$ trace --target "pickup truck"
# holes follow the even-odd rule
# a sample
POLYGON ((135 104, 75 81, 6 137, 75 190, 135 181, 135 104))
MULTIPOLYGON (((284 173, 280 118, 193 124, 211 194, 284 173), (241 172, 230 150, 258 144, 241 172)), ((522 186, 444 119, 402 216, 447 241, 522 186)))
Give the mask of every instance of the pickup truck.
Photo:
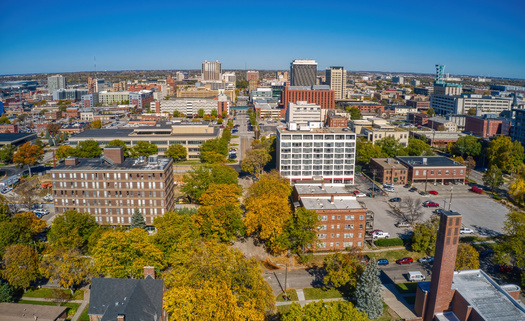
POLYGON ((374 239, 389 238, 390 236, 388 232, 384 232, 380 231, 382 232, 377 232, 373 234, 373 237, 374 239))

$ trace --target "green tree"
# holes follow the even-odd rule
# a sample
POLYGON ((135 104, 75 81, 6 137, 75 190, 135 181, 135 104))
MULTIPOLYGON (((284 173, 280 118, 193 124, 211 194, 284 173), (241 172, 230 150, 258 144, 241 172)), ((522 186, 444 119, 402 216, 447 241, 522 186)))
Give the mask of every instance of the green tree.
POLYGON ((75 153, 75 152, 74 148, 68 145, 60 145, 55 151, 55 158, 59 160, 65 159, 75 153))
POLYGON ((324 321, 337 321, 341 320, 364 321, 370 320, 369 319, 366 314, 357 310, 352 303, 344 301, 334 301, 326 302, 322 301, 312 302, 303 307, 299 304, 295 302, 291 304, 289 312, 286 313, 281 316, 281 321, 317 320, 324 321))
POLYGON ((2 125, 7 124, 11 124, 11 122, 6 115, 4 115, 0 117, 0 124, 2 125))
POLYGON ((503 264, 508 264, 513 261, 515 265, 522 270, 522 284, 525 286, 525 272, 523 272, 525 268, 525 212, 512 211, 512 212, 507 213, 503 226, 505 233, 503 240, 497 244, 495 248, 496 258, 496 263, 503 264))
POLYGON ((41 263, 41 268, 42 274, 51 280, 58 282, 59 285, 70 290, 73 296, 75 288, 85 282, 88 282, 88 277, 90 274, 92 266, 92 260, 88 257, 82 255, 81 251, 77 249, 62 249, 56 248, 47 253, 43 257, 41 263))
POLYGON ((176 109, 173 113, 173 117, 181 117, 181 113, 177 110, 176 109))
POLYGON ((48 233, 50 244, 53 248, 70 249, 79 249, 86 252, 89 239, 94 232, 98 229, 98 225, 92 215, 88 213, 83 213, 73 210, 69 210, 60 215, 56 215, 52 225, 48 233))
POLYGON ((203 118, 205 113, 204 108, 203 110, 202 108, 198 110, 197 113, 199 118, 203 118))
POLYGON ((43 158, 44 152, 43 148, 37 145, 32 145, 29 141, 19 147, 17 151, 13 156, 13 161, 17 166, 22 167, 26 165, 28 166, 29 176, 31 176, 31 166, 36 164, 43 158))
POLYGON ((124 158, 125 157, 129 157, 130 155, 130 151, 125 142, 121 140, 117 139, 114 139, 107 144, 107 147, 122 147, 123 149, 124 158))
POLYGON ((517 172, 521 167, 525 157, 524 148, 519 141, 512 142, 511 137, 501 135, 491 140, 487 149, 487 156, 490 166, 495 166, 506 172, 517 172))
POLYGON ((11 144, 5 144, 7 145, 3 145, 0 149, 0 160, 4 163, 10 163, 13 161, 13 157, 17 147, 11 144))
POLYGON ((190 197, 194 201, 199 200, 201 196, 211 184, 233 184, 238 186, 238 173, 232 167, 220 164, 206 164, 195 166, 183 176, 184 184, 181 191, 190 197))
POLYGON ((79 142, 79 143, 75 149, 72 154, 80 158, 96 158, 100 157, 102 153, 102 149, 99 146, 97 141, 93 140, 87 140, 79 142))
POLYGON ((24 289, 24 292, 29 287, 31 282, 37 280, 40 275, 39 271, 38 254, 34 247, 19 244, 15 244, 8 247, 4 256, 3 257, 4 263, 2 269, 2 277, 7 280, 12 287, 19 289, 24 289))
POLYGON ((165 153, 165 155, 171 158, 176 162, 186 160, 187 154, 187 150, 183 145, 179 144, 173 144, 171 145, 170 145, 165 153))
POLYGON ((352 120, 358 120, 362 118, 362 116, 359 108, 355 107, 346 107, 346 111, 349 113, 352 120))
POLYGON ((218 112, 217 109, 213 109, 211 112, 211 116, 216 117, 218 116, 218 112))
POLYGON ((383 154, 389 157, 403 156, 407 154, 403 146, 399 141, 399 140, 394 137, 390 136, 381 139, 376 142, 376 146, 377 144, 381 149, 383 154))
POLYGON ((467 115, 472 116, 476 116, 476 108, 474 107, 470 107, 467 113, 467 115))
POLYGON ((341 253, 336 253, 326 257, 323 264, 327 273, 324 279, 325 284, 330 284, 344 291, 345 293, 350 294, 355 290, 358 280, 363 270, 363 266, 360 260, 360 251, 356 248, 352 248, 350 252, 345 254, 341 253))
POLYGON ((384 155, 380 146, 379 145, 375 145, 371 142, 358 138, 357 143, 356 150, 357 158, 357 162, 363 165, 369 164, 371 159, 374 158, 383 157, 384 155))
MULTIPOLYGON (((201 149, 200 147, 201 152, 200 156, 202 162, 207 163, 223 163, 228 153, 228 142, 229 140, 216 138, 214 139, 207 140, 201 144, 201 149)), ((222 135, 224 136, 225 131, 222 135)))
POLYGON ((299 207, 289 219, 282 234, 277 237, 277 242, 281 248, 290 250, 300 255, 304 253, 306 249, 315 247, 317 240, 317 227, 319 219, 317 212, 313 210, 309 210, 303 207, 299 207))
POLYGON ((246 155, 242 161, 241 166, 241 170, 249 173, 257 177, 259 177, 263 172, 264 166, 270 162, 272 158, 266 149, 252 149, 246 153, 246 155))
POLYGON ((496 166, 492 166, 484 173, 483 178, 483 183, 491 188, 491 192, 494 193, 495 188, 500 186, 504 183, 502 171, 496 166))
POLYGON ((379 277, 380 275, 380 271, 376 262, 371 260, 366 266, 358 281, 356 289, 356 304, 357 310, 366 313, 370 319, 377 319, 382 315, 383 309, 382 298, 381 294, 382 288, 382 284, 379 277))
POLYGON ((27 114, 20 114, 17 116, 17 120, 20 122, 24 122, 25 120, 28 116, 27 114))
POLYGON ((518 173, 514 175, 512 181, 510 185, 509 194, 513 197, 515 201, 521 204, 525 203, 525 165, 523 165, 518 173))
POLYGON ((13 298, 14 292, 11 286, 6 282, 0 281, 0 302, 13 302, 13 298))
POLYGON ((33 244, 33 237, 44 230, 47 226, 46 222, 39 218, 33 213, 29 212, 19 213, 9 217, 5 209, 6 206, 2 205, 1 207, 2 213, 1 215, 2 219, 0 222, 0 255, 4 254, 7 247, 16 244, 28 245, 33 244))
POLYGON ((208 239, 217 239, 221 241, 231 241, 236 240, 237 235, 244 235, 244 228, 242 218, 243 212, 240 207, 239 197, 242 193, 242 189, 238 185, 230 184, 211 184, 199 199, 200 205, 197 213, 195 216, 195 222, 198 225, 202 235, 208 239))
POLYGON ((135 209, 131 219, 131 223, 130 228, 133 229, 133 228, 146 229, 146 223, 142 214, 139 209, 135 209))
POLYGON ((478 139, 478 138, 472 135, 463 136, 459 137, 455 144, 453 145, 452 150, 453 154, 463 156, 478 156, 481 151, 481 144, 478 139))
POLYGON ((432 117, 436 115, 436 114, 435 110, 431 107, 427 110, 426 114, 427 112, 427 116, 428 115, 432 117))
POLYGON ((456 259, 455 270, 457 271, 468 270, 479 269, 480 265, 479 258, 479 253, 472 245, 468 244, 459 244, 458 246, 456 259))
POLYGON ((422 140, 415 138, 409 138, 409 143, 407 148, 407 152, 409 156, 430 156, 434 155, 431 148, 427 143, 422 140))
POLYGON ((246 80, 237 80, 236 83, 236 88, 239 88, 244 89, 248 88, 249 84, 250 83, 246 80))
POLYGON ((146 141, 139 141, 132 147, 130 152, 132 157, 137 158, 140 156, 143 156, 147 157, 158 153, 157 145, 146 141))
POLYGON ((437 215, 433 214, 428 220, 422 223, 415 223, 414 230, 411 239, 411 245, 413 250, 417 252, 424 252, 428 255, 433 255, 435 250, 436 242, 437 231, 439 226, 439 218, 437 215))

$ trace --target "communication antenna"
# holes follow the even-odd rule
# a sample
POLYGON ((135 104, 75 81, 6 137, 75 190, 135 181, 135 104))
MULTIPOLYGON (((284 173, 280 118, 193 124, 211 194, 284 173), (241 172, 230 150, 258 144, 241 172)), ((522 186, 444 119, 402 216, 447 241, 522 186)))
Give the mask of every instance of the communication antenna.
POLYGON ((94 67, 95 75, 95 79, 97 79, 97 75, 96 64, 96 56, 94 56, 94 67))

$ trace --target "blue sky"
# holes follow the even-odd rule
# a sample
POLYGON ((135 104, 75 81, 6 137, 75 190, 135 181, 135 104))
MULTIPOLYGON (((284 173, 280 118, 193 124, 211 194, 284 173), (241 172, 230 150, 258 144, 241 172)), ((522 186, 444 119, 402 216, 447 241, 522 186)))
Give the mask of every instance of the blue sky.
POLYGON ((320 70, 332 65, 342 65, 348 70, 359 70, 433 73, 435 63, 446 64, 446 73, 525 78, 525 0, 502 1, 472 0, 414 1, 332 1, 206 1, 118 1, 39 1, 0 0, 0 10, 3 14, 0 23, 0 74, 84 71, 93 70, 93 57, 96 56, 98 70, 159 69, 199 69, 202 60, 220 60, 224 69, 286 69, 293 59, 316 59, 320 70))

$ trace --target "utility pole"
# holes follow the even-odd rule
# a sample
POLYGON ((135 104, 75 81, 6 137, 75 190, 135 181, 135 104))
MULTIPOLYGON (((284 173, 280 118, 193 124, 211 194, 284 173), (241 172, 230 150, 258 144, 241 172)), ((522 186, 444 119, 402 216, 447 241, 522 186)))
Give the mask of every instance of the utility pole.
POLYGON ((450 210, 452 200, 453 192, 452 194, 453 188, 453 186, 451 186, 450 195, 449 208, 449 212, 450 210))
POLYGON ((284 283, 285 287, 284 292, 286 296, 287 286, 287 270, 288 264, 286 264, 285 277, 285 285, 284 283))
POLYGON ((428 169, 425 170, 426 175, 425 186, 425 194, 427 191, 428 176, 428 169))

